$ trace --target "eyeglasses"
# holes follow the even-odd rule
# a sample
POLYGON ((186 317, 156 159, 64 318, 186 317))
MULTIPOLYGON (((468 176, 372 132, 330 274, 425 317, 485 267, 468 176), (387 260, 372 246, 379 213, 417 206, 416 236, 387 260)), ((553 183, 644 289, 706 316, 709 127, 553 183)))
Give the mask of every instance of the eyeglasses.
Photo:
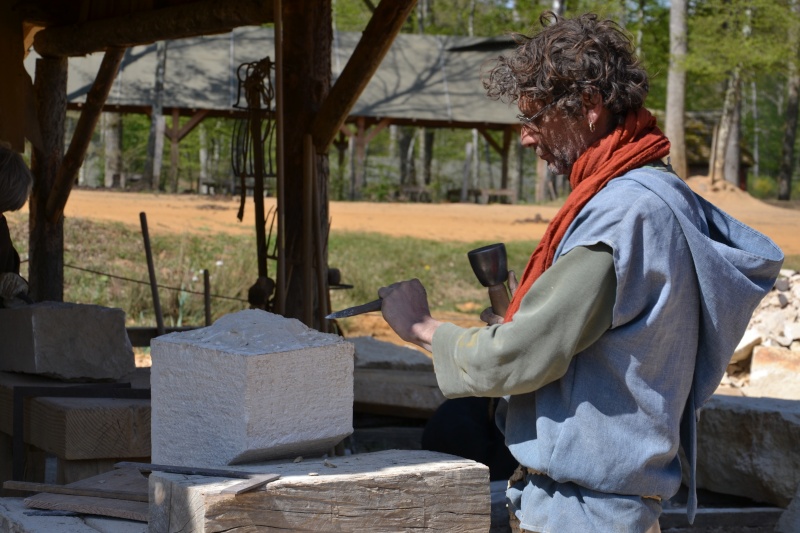
POLYGON ((543 107, 537 112, 531 116, 527 116, 523 114, 518 114, 517 119, 521 122, 523 126, 536 129, 537 127, 535 123, 550 107, 557 103, 558 100, 554 100, 543 107))

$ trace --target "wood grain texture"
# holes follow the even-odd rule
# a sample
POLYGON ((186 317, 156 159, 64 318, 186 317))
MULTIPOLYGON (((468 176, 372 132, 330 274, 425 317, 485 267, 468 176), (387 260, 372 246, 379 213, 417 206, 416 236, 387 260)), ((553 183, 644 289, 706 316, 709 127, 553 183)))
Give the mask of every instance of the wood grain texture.
POLYGON ((26 507, 40 509, 71 511, 81 513, 120 518, 144 522, 148 521, 148 503, 82 496, 71 496, 56 494, 47 494, 43 493, 35 495, 24 500, 26 507))
POLYGON ((238 481, 213 478, 154 473, 150 477, 150 506, 149 528, 153 532, 285 531, 359 531, 382 532, 420 531, 485 532, 490 528, 490 500, 488 468, 472 461, 434 452, 392 450, 369 454, 249 467, 255 471, 280 473, 281 478, 258 490, 233 497, 220 495, 221 491, 238 481))
MULTIPOLYGON (((67 460, 142 458, 150 456, 150 401, 134 399, 86 398, 32 398, 25 401, 25 442, 67 460)), ((71 384, 40 377, 0 372, 0 432, 12 435, 13 386, 39 386, 45 384, 67 387, 71 384)))

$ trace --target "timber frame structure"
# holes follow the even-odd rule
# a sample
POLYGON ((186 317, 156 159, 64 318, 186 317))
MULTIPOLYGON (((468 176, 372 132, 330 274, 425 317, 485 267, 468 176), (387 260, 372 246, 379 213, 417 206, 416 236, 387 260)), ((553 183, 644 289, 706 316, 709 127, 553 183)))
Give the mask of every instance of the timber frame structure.
POLYGON ((0 66, 8 76, 0 88, 0 140, 23 152, 25 137, 33 144, 32 168, 35 183, 30 200, 29 282, 33 300, 63 301, 63 213, 90 139, 127 48, 158 41, 227 32, 237 27, 273 23, 276 31, 278 161, 279 251, 275 310, 284 316, 302 319, 307 324, 323 331, 327 288, 327 260, 322 251, 328 213, 327 198, 328 148, 343 126, 350 111, 413 8, 417 0, 381 0, 341 75, 331 87, 331 51, 332 25, 331 0, 132 0, 125 2, 105 0, 0 0, 0 66), (84 105, 69 147, 64 151, 68 58, 103 51, 104 57, 84 105), (22 63, 31 45, 38 52, 33 83, 22 63), (291 127, 285 127, 284 116, 292 116, 291 127))

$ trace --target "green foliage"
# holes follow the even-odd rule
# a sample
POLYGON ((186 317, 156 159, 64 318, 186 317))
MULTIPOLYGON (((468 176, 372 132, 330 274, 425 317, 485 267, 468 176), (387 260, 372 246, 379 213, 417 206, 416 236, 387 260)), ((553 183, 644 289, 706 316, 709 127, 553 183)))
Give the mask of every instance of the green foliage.
POLYGON ((688 36, 689 56, 687 60, 687 70, 715 80, 723 80, 735 66, 741 67, 746 76, 753 77, 785 68, 787 58, 795 55, 791 49, 789 35, 791 27, 797 25, 797 17, 791 11, 787 2, 773 0, 706 0, 690 3, 688 36))

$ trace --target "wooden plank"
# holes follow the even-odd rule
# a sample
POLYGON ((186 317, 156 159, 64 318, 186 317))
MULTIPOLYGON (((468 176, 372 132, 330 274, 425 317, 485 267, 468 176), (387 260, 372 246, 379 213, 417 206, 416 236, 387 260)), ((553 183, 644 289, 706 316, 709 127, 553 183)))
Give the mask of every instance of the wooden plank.
POLYGON ((73 487, 62 485, 8 480, 3 483, 3 489, 17 490, 27 492, 94 497, 116 499, 128 501, 148 502, 147 492, 141 493, 126 491, 116 491, 100 489, 86 489, 73 487))
POLYGON ((86 97, 86 101, 72 136, 69 147, 58 170, 58 174, 48 197, 46 208, 49 221, 52 225, 60 220, 79 169, 83 163, 88 146, 108 95, 115 79, 125 52, 125 48, 112 48, 105 53, 95 80, 86 97))
MULTIPOLYGON (((33 398, 25 402, 25 442, 67 460, 141 458, 150 457, 150 400, 91 398, 33 398)), ((58 387, 70 386, 71 384, 37 376, 0 372, 0 432, 13 436, 12 412, 13 400, 13 386, 35 386, 50 385, 58 387)))
POLYGON ((237 495, 254 490, 280 478, 280 475, 276 474, 257 474, 248 479, 237 483, 222 490, 220 494, 230 494, 237 495))
POLYGON ((372 76, 377 69, 415 4, 417 0, 382 0, 375 10, 354 51, 323 103, 311 127, 315 147, 319 153, 324 153, 332 142, 372 76))
POLYGON ((232 497, 225 497, 220 493, 237 481, 189 477, 174 474, 152 473, 150 479, 150 530, 164 533, 247 530, 258 524, 258 531, 397 531, 486 532, 490 526, 490 498, 488 468, 473 461, 435 452, 390 450, 376 453, 248 467, 237 467, 278 473, 282 478, 268 484, 262 489, 232 497))
POLYGON ((143 522, 148 522, 148 503, 82 496, 72 496, 42 493, 24 499, 25 506, 29 508, 69 511, 80 513, 121 518, 143 522))
POLYGON ((80 56, 115 47, 129 47, 165 40, 227 32, 236 27, 250 25, 258 25, 273 21, 272 2, 260 0, 201 0, 194 2, 135 13, 111 19, 89 21, 75 25, 49 27, 37 33, 34 39, 34 47, 41 56, 80 56))

